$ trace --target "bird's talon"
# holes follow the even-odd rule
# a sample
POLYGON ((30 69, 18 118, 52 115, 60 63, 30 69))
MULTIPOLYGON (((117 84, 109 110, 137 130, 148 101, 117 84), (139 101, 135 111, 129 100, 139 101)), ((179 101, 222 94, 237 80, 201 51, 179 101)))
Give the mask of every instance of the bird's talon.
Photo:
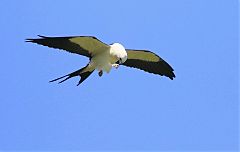
POLYGON ((119 66, 119 65, 120 64, 112 64, 112 66, 116 68, 117 70, 119 66))
POLYGON ((101 69, 98 74, 100 78, 103 74, 103 71, 101 69))

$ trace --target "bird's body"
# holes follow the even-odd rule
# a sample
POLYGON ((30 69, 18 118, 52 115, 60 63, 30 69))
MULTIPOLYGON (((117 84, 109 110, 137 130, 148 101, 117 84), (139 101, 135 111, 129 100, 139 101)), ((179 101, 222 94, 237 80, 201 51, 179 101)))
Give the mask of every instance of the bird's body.
POLYGON ((147 72, 153 73, 155 74, 164 75, 172 79, 175 77, 173 70, 170 65, 161 58, 152 52, 144 50, 134 50, 126 49, 119 43, 115 43, 108 45, 102 42, 96 38, 91 36, 62 37, 50 37, 40 36, 40 39, 28 39, 25 41, 35 43, 50 47, 55 48, 66 50, 70 52, 89 57, 90 61, 85 67, 69 74, 53 80, 49 82, 51 82, 66 78, 59 82, 61 83, 72 77, 78 76, 82 77, 79 82, 78 85, 82 83, 94 70, 99 70, 99 76, 102 76, 103 72, 109 73, 112 67, 118 68, 120 64, 131 67, 138 68, 147 72))
POLYGON ((109 49, 108 49, 105 51, 95 55, 95 56, 91 58, 89 65, 91 67, 98 70, 99 71, 103 70, 104 71, 108 73, 109 73, 112 67, 118 66, 119 65, 115 63, 121 58, 124 62, 125 62, 127 58, 127 53, 125 49, 121 44, 117 43, 112 43, 114 44, 110 45, 109 49))

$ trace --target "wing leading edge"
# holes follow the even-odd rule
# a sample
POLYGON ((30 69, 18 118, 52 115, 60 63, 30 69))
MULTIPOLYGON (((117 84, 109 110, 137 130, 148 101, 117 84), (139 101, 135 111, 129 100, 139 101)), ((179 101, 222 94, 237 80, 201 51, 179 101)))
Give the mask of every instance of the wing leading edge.
POLYGON ((108 45, 99 40, 95 37, 91 36, 81 36, 63 37, 49 37, 38 35, 41 38, 35 39, 26 39, 26 42, 30 42, 53 48, 55 48, 65 50, 71 53, 73 53, 85 56, 90 58, 95 55, 99 53, 108 49, 109 47, 108 45))

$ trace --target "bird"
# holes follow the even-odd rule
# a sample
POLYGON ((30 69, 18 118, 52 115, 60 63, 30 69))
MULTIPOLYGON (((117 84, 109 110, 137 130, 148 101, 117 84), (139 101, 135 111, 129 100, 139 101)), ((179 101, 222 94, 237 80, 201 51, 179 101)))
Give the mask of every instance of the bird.
POLYGON ((146 72, 168 77, 172 80, 175 78, 174 70, 166 61, 156 54, 148 50, 126 49, 123 45, 119 43, 115 43, 107 44, 101 41, 94 36, 77 36, 55 37, 50 37, 39 35, 38 34, 38 38, 32 39, 34 38, 29 38, 24 41, 30 42, 49 47, 67 51, 76 54, 84 56, 89 58, 89 63, 84 67, 80 69, 68 74, 52 80, 48 82, 60 81, 57 83, 61 83, 71 78, 78 76, 81 77, 77 85, 78 86, 85 80, 97 69, 99 77, 103 76, 103 72, 109 73, 113 67, 117 69, 121 65, 142 70, 146 72))

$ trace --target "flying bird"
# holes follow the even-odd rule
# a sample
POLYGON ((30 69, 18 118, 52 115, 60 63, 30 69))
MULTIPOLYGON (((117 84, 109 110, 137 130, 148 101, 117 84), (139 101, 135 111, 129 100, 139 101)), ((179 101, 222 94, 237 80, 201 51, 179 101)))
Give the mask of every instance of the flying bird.
POLYGON ((80 80, 77 85, 81 84, 85 80, 92 74, 94 70, 98 70, 98 75, 101 77, 103 74, 103 72, 109 73, 113 66, 116 70, 120 65, 139 69, 151 73, 159 75, 169 77, 172 81, 175 76, 173 68, 169 64, 156 54, 150 51, 146 50, 142 50, 126 49, 119 43, 113 43, 109 45, 101 41, 93 36, 82 36, 60 37, 49 37, 38 35, 41 38, 33 39, 26 39, 26 42, 30 42, 50 47, 68 51, 68 52, 73 53, 84 56, 89 58, 89 63, 84 67, 78 70, 71 73, 55 79, 49 82, 59 81, 61 83, 71 78, 76 76, 80 76, 80 80))

